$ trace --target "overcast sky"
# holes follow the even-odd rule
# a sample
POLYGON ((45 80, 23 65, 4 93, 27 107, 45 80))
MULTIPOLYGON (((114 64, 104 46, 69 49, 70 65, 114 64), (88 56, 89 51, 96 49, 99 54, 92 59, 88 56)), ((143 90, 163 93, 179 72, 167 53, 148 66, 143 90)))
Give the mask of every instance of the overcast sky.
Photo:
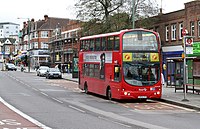
MULTIPOLYGON (((27 21, 27 17, 28 18, 32 19, 33 18, 36 20, 43 19, 44 15, 46 15, 46 14, 50 17, 57 17, 75 19, 76 17, 74 11, 74 4, 75 4, 77 0, 29 0, 1 0, 0 15, 0 22, 13 22, 21 25, 24 22, 22 21, 27 21), (23 18, 25 19, 16 19, 19 17, 23 18)), ((173 12, 174 11, 179 10, 184 8, 184 3, 191 1, 193 0, 162 0, 163 13, 173 12)), ((157 0, 159 5, 160 7, 161 5, 161 0, 157 0)))

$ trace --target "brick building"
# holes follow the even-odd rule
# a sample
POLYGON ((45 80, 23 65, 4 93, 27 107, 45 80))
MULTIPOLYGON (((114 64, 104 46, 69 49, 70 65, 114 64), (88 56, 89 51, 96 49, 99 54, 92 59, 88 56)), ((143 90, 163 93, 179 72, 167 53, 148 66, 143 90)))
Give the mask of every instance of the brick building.
POLYGON ((30 66, 34 68, 35 66, 42 65, 51 65, 50 62, 49 43, 49 38, 51 38, 57 28, 62 28, 60 27, 67 25, 70 19, 52 17, 48 17, 48 15, 44 15, 44 19, 42 20, 34 21, 34 19, 29 20, 31 21, 24 22, 22 31, 21 40, 22 38, 20 45, 20 50, 23 51, 27 50, 29 54, 30 60, 29 58, 30 64, 30 66))
MULTIPOLYGON (((164 15, 161 10, 161 13, 157 16, 149 18, 151 19, 146 19, 145 22, 151 21, 150 22, 147 27, 148 29, 152 29, 158 32, 159 32, 161 38, 162 50, 163 64, 167 64, 167 69, 163 70, 164 76, 165 74, 165 79, 168 83, 168 85, 173 85, 177 83, 179 83, 177 79, 182 79, 183 71, 183 62, 181 58, 183 51, 182 42, 183 44, 183 37, 182 33, 183 29, 189 30, 188 31, 190 36, 194 36, 194 43, 198 44, 199 41, 200 43, 200 0, 196 0, 191 2, 185 3, 185 7, 184 9, 169 13, 165 14, 164 15), (177 78, 178 74, 181 77, 177 78)), ((136 22, 136 26, 139 27, 145 27, 141 25, 141 22, 136 22)), ((197 57, 195 60, 198 61, 198 56, 200 57, 200 53, 196 53, 195 57, 197 57)))
POLYGON ((8 61, 13 59, 14 55, 16 54, 15 51, 16 53, 17 43, 18 43, 16 39, 14 38, 0 38, 0 62, 3 62, 3 58, 4 60, 5 58, 7 63, 8 61))
POLYGON ((78 42, 80 37, 79 30, 81 29, 81 25, 80 21, 76 20, 69 20, 68 24, 67 24, 60 28, 55 29, 54 34, 50 39, 49 41, 49 45, 51 62, 56 65, 57 64, 64 64, 71 63, 74 56, 78 56, 78 52, 79 46, 78 42))

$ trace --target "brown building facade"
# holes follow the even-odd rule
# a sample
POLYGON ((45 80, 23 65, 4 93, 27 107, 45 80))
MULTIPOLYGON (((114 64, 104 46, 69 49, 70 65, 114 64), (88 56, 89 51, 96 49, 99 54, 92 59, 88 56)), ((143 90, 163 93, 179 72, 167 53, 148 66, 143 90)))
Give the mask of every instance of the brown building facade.
POLYGON ((48 15, 44 15, 44 19, 42 20, 34 21, 34 19, 29 20, 26 22, 24 22, 24 25, 22 30, 22 34, 21 38, 22 38, 20 45, 21 47, 21 51, 23 51, 27 50, 28 52, 30 64, 30 67, 34 68, 35 67, 42 65, 52 65, 50 58, 49 47, 49 38, 51 38, 57 28, 61 28, 61 27, 66 25, 69 21, 69 19, 62 18, 48 17, 48 15))
POLYGON ((73 57, 77 57, 78 55, 79 43, 80 33, 81 25, 80 21, 76 20, 69 20, 68 24, 65 25, 60 28, 55 29, 53 34, 51 38, 49 40, 49 46, 51 62, 56 65, 59 64, 67 64, 72 63, 73 57))
MULTIPOLYGON (((189 37, 190 36, 194 36, 194 43, 196 43, 200 42, 200 0, 196 0, 191 2, 185 3, 185 7, 184 9, 169 13, 165 14, 160 13, 158 16, 152 17, 146 21, 144 22, 148 23, 149 20, 151 22, 146 27, 153 30, 158 32, 160 34, 162 49, 163 64, 167 65, 167 69, 162 71, 164 72, 165 77, 166 82, 167 80, 168 85, 173 85, 180 82, 176 79, 176 75, 180 75, 180 79, 183 74, 183 62, 181 58, 182 57, 183 49, 183 35, 182 33, 185 28, 188 32, 189 37)), ((141 25, 140 26, 141 22, 140 22, 136 22, 137 27, 145 27, 141 25)))

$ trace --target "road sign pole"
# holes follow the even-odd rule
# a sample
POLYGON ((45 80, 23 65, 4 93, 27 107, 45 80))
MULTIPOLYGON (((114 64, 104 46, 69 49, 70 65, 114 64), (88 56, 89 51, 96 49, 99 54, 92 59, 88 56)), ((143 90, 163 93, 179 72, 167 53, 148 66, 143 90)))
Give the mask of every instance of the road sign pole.
POLYGON ((186 36, 184 36, 183 41, 184 39, 183 43, 184 49, 183 47, 184 51, 184 55, 183 60, 184 58, 183 64, 184 72, 183 81, 184 95, 184 99, 181 101, 186 101, 186 102, 190 100, 186 99, 186 89, 187 91, 186 84, 186 36))

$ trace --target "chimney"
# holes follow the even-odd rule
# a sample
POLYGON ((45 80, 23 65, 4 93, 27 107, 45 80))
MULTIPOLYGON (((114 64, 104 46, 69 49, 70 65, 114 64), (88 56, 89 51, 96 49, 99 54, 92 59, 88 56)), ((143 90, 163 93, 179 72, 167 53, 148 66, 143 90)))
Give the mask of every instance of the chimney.
POLYGON ((160 11, 158 15, 162 15, 163 13, 162 12, 162 8, 160 8, 160 11))
POLYGON ((44 17, 45 23, 48 19, 48 15, 44 15, 44 17))

